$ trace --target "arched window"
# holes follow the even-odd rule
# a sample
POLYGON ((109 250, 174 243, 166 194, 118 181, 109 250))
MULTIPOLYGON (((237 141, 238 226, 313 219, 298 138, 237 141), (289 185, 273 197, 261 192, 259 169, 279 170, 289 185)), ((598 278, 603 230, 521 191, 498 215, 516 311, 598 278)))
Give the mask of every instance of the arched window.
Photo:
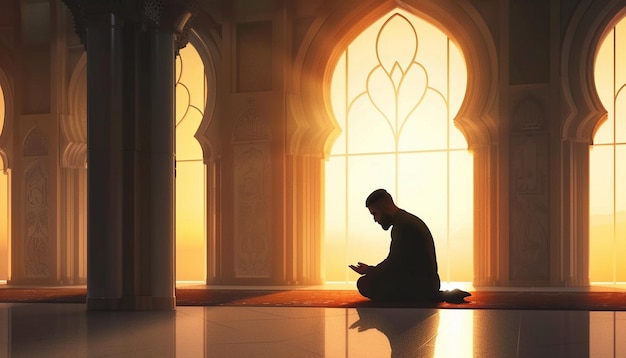
POLYGON ((626 23, 623 19, 611 30, 603 41, 596 56, 595 71, 595 83, 599 97, 608 113, 607 119, 596 130, 590 152, 590 251, 589 276, 592 283, 611 283, 626 282, 626 263, 623 259, 626 254, 626 91, 626 23))
MULTIPOLYGON (((8 280, 9 256, 8 252, 9 230, 9 206, 8 175, 4 170, 6 163, 2 163, 2 158, 0 155, 0 264, 0 281, 4 281, 8 280)), ((0 84, 0 136, 2 135, 4 127, 5 117, 5 101, 2 87, 0 84)))
POLYGON ((400 207, 419 216, 427 223, 435 239, 440 275, 443 281, 473 281, 473 161, 465 139, 452 123, 465 95, 467 76, 464 59, 456 45, 438 28, 411 13, 398 9, 382 17, 354 39, 339 59, 332 78, 331 97, 334 114, 342 132, 333 147, 326 165, 325 192, 325 249, 326 281, 353 281, 358 277, 346 267, 358 261, 375 264, 383 260, 388 251, 389 238, 372 219, 364 204, 365 198, 374 189, 386 187, 400 207))
POLYGON ((2 134, 2 131, 4 127, 5 115, 5 107, 4 96, 1 84, 0 86, 0 134, 2 134))
POLYGON ((206 186, 205 169, 201 146, 194 136, 203 118, 206 102, 207 87, 203 63, 197 51, 191 44, 180 50, 180 55, 177 59, 176 74, 176 263, 176 281, 206 281, 206 186))

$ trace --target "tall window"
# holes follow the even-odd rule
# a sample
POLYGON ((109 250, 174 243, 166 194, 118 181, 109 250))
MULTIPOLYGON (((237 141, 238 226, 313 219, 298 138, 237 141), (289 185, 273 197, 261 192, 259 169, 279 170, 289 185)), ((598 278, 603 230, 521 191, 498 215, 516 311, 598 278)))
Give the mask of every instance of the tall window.
POLYGON ((626 282, 626 263, 623 259, 626 255, 626 93, 624 89, 626 85, 626 23, 623 19, 607 36, 602 43, 596 58, 595 71, 595 83, 600 98, 608 113, 607 119, 597 129, 590 152, 590 279, 593 282, 615 283, 626 282))
MULTIPOLYGON (((8 280, 9 256, 8 251, 9 229, 9 207, 8 176, 3 170, 5 163, 2 163, 2 159, 0 159, 0 281, 4 281, 8 280)), ((5 116, 5 102, 2 88, 0 85, 0 136, 2 135, 4 126, 5 116)))
POLYGON ((342 131, 333 148, 326 166, 325 193, 325 257, 327 281, 354 281, 358 276, 346 266, 359 261, 375 264, 385 258, 389 247, 389 234, 384 232, 373 221, 364 204, 366 196, 374 189, 385 188, 393 195, 398 206, 421 217, 430 228, 435 239, 440 275, 443 281, 471 281, 473 277, 473 162, 464 137, 454 126, 453 121, 465 95, 467 75, 462 54, 446 34, 428 22, 399 8, 384 16, 360 34, 345 50, 338 62, 332 78, 331 99, 335 117, 342 131))
POLYGON ((194 136, 202 120, 206 103, 206 81, 203 62, 193 45, 189 44, 181 50, 180 55, 177 59, 176 74, 176 263, 176 281, 206 281, 206 275, 206 212, 205 208, 206 194, 205 169, 202 150, 199 143, 194 136))
POLYGON ((5 118, 5 107, 4 96, 2 86, 0 86, 0 135, 1 135, 3 130, 5 118))

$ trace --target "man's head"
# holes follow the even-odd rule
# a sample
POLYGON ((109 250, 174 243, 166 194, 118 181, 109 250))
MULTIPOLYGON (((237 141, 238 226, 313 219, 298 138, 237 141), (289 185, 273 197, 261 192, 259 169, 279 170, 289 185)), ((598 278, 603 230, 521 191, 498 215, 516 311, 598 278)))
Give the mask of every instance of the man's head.
POLYGON ((366 205, 376 222, 379 223, 384 230, 388 230, 392 223, 392 217, 399 209, 395 204, 390 194, 384 189, 377 189, 368 196, 366 200, 366 205))

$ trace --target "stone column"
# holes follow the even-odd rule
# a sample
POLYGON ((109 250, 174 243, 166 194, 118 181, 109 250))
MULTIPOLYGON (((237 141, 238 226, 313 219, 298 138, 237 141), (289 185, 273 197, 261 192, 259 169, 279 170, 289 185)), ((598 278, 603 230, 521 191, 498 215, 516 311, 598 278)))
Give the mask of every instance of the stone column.
POLYGON ((88 217, 87 242, 87 307, 91 310, 170 310, 175 308, 174 181, 174 99, 175 51, 184 41, 184 34, 188 29, 188 20, 193 12, 191 1, 128 1, 122 3, 88 0, 65 0, 73 14, 77 31, 87 49, 87 89, 88 93, 87 166, 88 217))
POLYGON ((157 29, 150 33, 151 57, 150 89, 150 102, 152 109, 150 131, 150 151, 149 164, 150 191, 149 195, 151 220, 150 225, 151 236, 150 241, 151 260, 149 269, 151 274, 150 283, 154 294, 158 294, 158 306, 165 308, 169 305, 175 306, 175 302, 168 302, 168 298, 174 296, 175 276, 175 196, 174 168, 175 132, 174 128, 175 110, 175 95, 174 88, 175 78, 174 43, 171 33, 157 29))
POLYGON ((122 295, 122 242, 128 238, 123 237, 123 222, 122 175, 123 177, 121 140, 122 134, 122 122, 121 103, 122 95, 121 80, 122 72, 120 67, 123 62, 121 55, 121 35, 119 19, 116 15, 103 13, 91 18, 86 40, 88 44, 87 88, 88 98, 88 147, 87 151, 88 235, 87 254, 88 276, 88 306, 92 306, 115 308, 122 295))

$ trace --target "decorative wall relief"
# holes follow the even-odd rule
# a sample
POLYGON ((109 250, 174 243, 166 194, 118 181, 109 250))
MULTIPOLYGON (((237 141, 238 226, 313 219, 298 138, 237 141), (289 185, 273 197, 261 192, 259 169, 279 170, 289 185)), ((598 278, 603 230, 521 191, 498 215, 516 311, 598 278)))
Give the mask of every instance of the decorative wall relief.
POLYGON ((510 280, 521 280, 542 281, 550 279, 549 211, 549 140, 548 135, 545 131, 545 120, 543 112, 538 102, 532 98, 521 102, 513 116, 514 124, 510 144, 510 263, 510 280))
POLYGON ((23 147, 24 162, 26 166, 23 185, 24 191, 23 196, 24 220, 22 248, 23 275, 27 278, 47 278, 50 273, 48 256, 50 249, 48 219, 49 215, 48 196, 48 171, 47 166, 48 144, 43 132, 38 128, 34 128, 26 136, 23 147))
POLYGON ((263 118, 262 117, 253 98, 248 98, 245 112, 238 119, 234 126, 233 135, 233 140, 235 144, 239 143, 262 142, 269 142, 270 138, 270 130, 268 121, 263 118))
POLYGON ((49 239, 48 216, 49 212, 48 199, 48 175, 47 166, 44 160, 37 160, 31 167, 26 170, 24 177, 24 192, 25 206, 24 219, 23 266, 24 276, 28 278, 46 278, 50 274, 48 260, 50 246, 49 239))
POLYGON ((249 99, 248 106, 245 112, 234 125, 233 139, 234 155, 234 260, 234 270, 236 278, 269 278, 271 274, 272 250, 271 230, 272 216, 271 173, 270 146, 270 132, 268 128, 268 121, 260 115, 253 101, 249 99))
POLYGON ((42 131, 38 128, 33 128, 30 132, 26 137, 23 147, 23 157, 29 157, 46 156, 48 153, 47 145, 47 141, 42 131))

